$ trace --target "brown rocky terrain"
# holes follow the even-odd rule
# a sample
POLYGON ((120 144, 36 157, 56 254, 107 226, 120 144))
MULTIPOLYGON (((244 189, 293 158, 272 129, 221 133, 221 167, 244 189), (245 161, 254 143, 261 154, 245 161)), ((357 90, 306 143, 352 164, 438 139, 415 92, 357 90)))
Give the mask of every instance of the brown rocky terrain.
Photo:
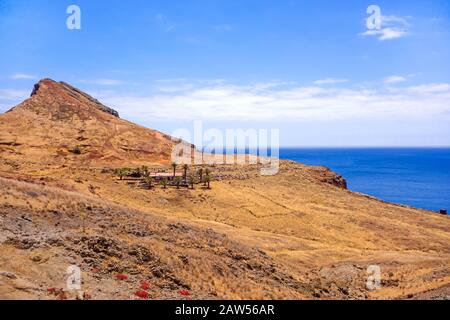
POLYGON ((0 117, 0 125, 2 129, 0 136, 0 145, 11 166, 22 163, 25 158, 34 163, 39 167, 50 165, 70 165, 75 162, 79 165, 106 164, 110 165, 143 161, 147 163, 163 163, 169 159, 172 148, 176 141, 172 141, 171 137, 157 131, 144 128, 119 118, 117 112, 103 105, 95 99, 65 83, 58 83, 49 79, 44 79, 35 85, 31 97, 0 117))
MULTIPOLYGON (((448 217, 431 212, 383 202, 375 198, 349 191, 343 178, 326 168, 309 166, 282 160, 279 175, 262 177, 259 173, 260 165, 209 165, 213 175, 212 190, 197 184, 194 189, 156 186, 148 189, 137 179, 129 176, 121 180, 113 172, 114 168, 147 165, 151 171, 170 170, 170 154, 175 142, 169 136, 120 119, 117 113, 91 97, 67 84, 45 79, 36 85, 30 98, 0 117, 0 299, 55 299, 76 297, 70 292, 64 292, 67 266, 75 264, 82 268, 83 292, 91 299, 140 299, 135 294, 143 280, 151 285, 145 291, 154 299, 196 298, 201 299, 229 298, 240 299, 441 299, 450 297, 450 223, 448 217), (382 280, 381 289, 370 291, 366 287, 368 265, 380 265, 382 280), (119 280, 117 275, 126 275, 127 279, 119 280)), ((189 172, 195 172, 199 166, 189 166, 189 172)))

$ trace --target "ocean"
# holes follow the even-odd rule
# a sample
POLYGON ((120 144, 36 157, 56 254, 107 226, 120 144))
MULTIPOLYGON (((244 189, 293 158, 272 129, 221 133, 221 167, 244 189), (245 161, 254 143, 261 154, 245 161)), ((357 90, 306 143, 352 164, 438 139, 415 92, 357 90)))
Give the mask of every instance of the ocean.
POLYGON ((349 189, 355 191, 374 196, 385 201, 436 211, 443 209, 450 209, 450 148, 307 148, 281 148, 280 153, 280 158, 296 161, 304 164, 325 166, 340 174, 347 180, 349 189))

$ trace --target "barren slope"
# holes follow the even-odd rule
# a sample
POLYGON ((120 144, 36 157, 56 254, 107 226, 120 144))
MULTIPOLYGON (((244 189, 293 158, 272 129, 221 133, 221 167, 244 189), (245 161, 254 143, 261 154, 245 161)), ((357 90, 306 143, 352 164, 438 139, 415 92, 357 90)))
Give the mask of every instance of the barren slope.
POLYGON ((30 165, 35 164, 42 167, 48 164, 68 165, 76 161, 77 165, 119 164, 125 161, 138 163, 143 160, 149 163, 165 163, 169 161, 172 148, 174 144, 170 137, 157 131, 144 128, 119 118, 117 113, 86 94, 65 83, 58 83, 49 79, 44 79, 35 85, 31 97, 5 114, 0 115, 0 151, 12 166, 28 161, 30 165), (75 156, 80 151, 81 155, 75 156))
POLYGON ((108 298, 123 299, 134 298, 133 293, 139 290, 139 281, 147 281, 150 285, 152 298, 179 298, 178 291, 186 288, 194 298, 302 298, 310 296, 311 292, 309 287, 294 279, 292 271, 278 264, 262 252, 231 240, 226 236, 210 229, 200 228, 130 209, 76 193, 0 178, 0 186, 3 192, 0 202, 0 253, 0 285, 0 298, 50 298, 48 288, 59 288, 66 277, 65 269, 72 264, 80 266, 84 272, 84 290, 95 298, 108 298), (125 274, 130 277, 125 282, 116 279, 116 274, 125 274), (86 214, 85 220, 82 213, 86 214))
MULTIPOLYGON (((198 298, 328 298, 438 298, 450 295, 450 223, 448 217, 422 210, 387 203, 344 189, 345 181, 338 175, 326 169, 282 161, 279 175, 271 177, 259 176, 259 166, 211 166, 214 178, 211 191, 197 185, 194 190, 156 187, 150 190, 141 187, 137 180, 130 179, 120 180, 111 173, 110 167, 128 167, 145 164, 156 169, 166 168, 173 143, 169 137, 155 131, 143 128, 120 119, 98 102, 66 84, 43 79, 39 84, 32 97, 8 113, 0 115, 0 175, 11 180, 0 180, 0 249, 2 256, 0 271, 13 273, 41 288, 29 291, 14 287, 13 279, 0 275, 0 297, 45 297, 45 286, 62 286, 64 270, 70 261, 79 262, 87 274, 93 266, 85 256, 93 255, 96 267, 102 266, 103 273, 97 276, 87 275, 96 298, 130 298, 135 284, 115 290, 114 273, 120 269, 132 273, 139 269, 159 287, 151 292, 163 298, 175 297, 180 283, 153 275, 154 262, 136 262, 128 253, 121 256, 120 261, 132 261, 131 265, 118 263, 118 269, 110 269, 109 264, 115 255, 91 253, 90 245, 97 246, 96 241, 124 251, 137 244, 152 252, 161 267, 190 288, 198 298), (368 265, 379 265, 382 270, 382 289, 370 293, 365 287, 368 265), (80 214, 84 205, 89 205, 86 237, 79 240, 82 221, 80 214), (38 263, 32 259, 43 250, 50 254, 49 263, 38 263), (38 240, 38 246, 21 245, 26 239, 38 240), (190 264, 181 264, 175 256, 186 255, 190 264), (62 246, 53 245, 53 237, 62 239, 62 246), (231 258, 223 250, 241 253, 231 258), (103 284, 109 289, 95 291, 103 284), (81 154, 71 153, 77 146, 81 154), (23 268, 27 261, 31 269, 23 268), (247 263, 256 258, 257 264, 247 263), (169 291, 164 283, 169 280, 169 291), (272 275, 271 266, 277 266, 272 275), (49 276, 55 271, 58 277, 49 276)), ((131 281, 137 282, 141 277, 136 273, 131 281)))

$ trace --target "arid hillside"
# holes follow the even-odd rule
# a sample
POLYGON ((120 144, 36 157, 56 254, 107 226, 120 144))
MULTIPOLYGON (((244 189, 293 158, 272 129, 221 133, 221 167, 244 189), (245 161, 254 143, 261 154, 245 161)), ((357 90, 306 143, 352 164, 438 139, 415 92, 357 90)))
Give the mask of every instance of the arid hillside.
POLYGON ((31 165, 36 164, 40 167, 48 165, 70 165, 75 161, 80 165, 99 165, 104 164, 113 165, 132 160, 136 162, 143 161, 150 163, 167 163, 170 158, 170 153, 175 142, 171 137, 157 131, 144 128, 119 118, 117 112, 103 105, 95 99, 75 88, 63 82, 59 83, 49 79, 44 79, 35 85, 31 97, 5 114, 0 115, 0 151, 7 156, 9 163, 13 168, 15 164, 23 163, 26 158, 31 165))
MULTIPOLYGON (((311 289, 293 277, 294 272, 277 263, 263 252, 237 242, 211 229, 194 227, 172 219, 161 218, 149 213, 140 212, 77 193, 0 178, 2 197, 0 204, 0 297, 9 299, 56 298, 48 289, 64 287, 67 266, 78 265, 83 269, 84 292, 97 299, 123 299, 138 298, 135 294, 144 283, 148 283, 149 298, 170 299, 183 297, 178 293, 183 290, 189 291, 189 296, 196 299, 233 298, 243 297, 244 293, 251 298, 306 298, 312 294, 311 289)), ((68 291, 67 298, 71 297, 68 291)))
POLYGON ((260 176, 260 165, 240 165, 188 166, 186 174, 195 176, 200 169, 211 171, 211 189, 198 182, 192 188, 161 185, 156 181, 149 185, 133 174, 117 175, 114 169, 146 166, 150 172, 171 172, 170 155, 175 142, 168 136, 123 120, 111 109, 70 85, 46 79, 37 84, 30 98, 0 117, 0 298, 38 298, 43 299, 72 298, 71 293, 59 291, 65 286, 65 268, 74 263, 83 270, 84 289, 92 299, 140 299, 135 294, 143 280, 151 285, 143 291, 157 299, 195 298, 278 299, 412 299, 416 298, 437 299, 450 297, 450 222, 448 216, 389 203, 347 190, 344 178, 326 168, 309 166, 282 160, 279 175, 260 176), (366 288, 367 268, 374 265, 381 268, 381 288, 372 291, 366 288), (120 280, 117 275, 126 275, 128 279, 120 280), (189 297, 179 293, 189 291, 189 297))

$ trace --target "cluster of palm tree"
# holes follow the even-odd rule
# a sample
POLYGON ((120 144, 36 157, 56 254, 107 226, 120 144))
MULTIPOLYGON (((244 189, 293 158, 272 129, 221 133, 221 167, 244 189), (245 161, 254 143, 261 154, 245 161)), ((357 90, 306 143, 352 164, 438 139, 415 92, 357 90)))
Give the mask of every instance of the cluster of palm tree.
MULTIPOLYGON (((189 167, 186 163, 182 166, 183 170, 183 176, 176 176, 176 171, 178 164, 172 162, 173 175, 172 184, 178 189, 182 186, 187 186, 192 189, 194 189, 195 184, 199 183, 206 187, 207 189, 211 188, 210 184, 212 179, 211 176, 211 170, 208 168, 200 168, 194 173, 188 175, 189 167)), ((150 171, 147 166, 143 166, 137 169, 125 168, 120 168, 116 169, 114 173, 121 181, 125 177, 129 177, 140 178, 143 183, 148 189, 152 189, 155 185, 155 181, 150 175, 150 171)), ((160 181, 160 184, 165 190, 169 184, 169 180, 165 177, 160 181)))
POLYGON ((141 181, 145 184, 148 189, 152 189, 154 186, 154 181, 153 177, 150 176, 150 171, 148 167, 147 166, 143 166, 137 169, 141 178, 141 181))
MULTIPOLYGON (((197 170, 197 174, 199 178, 199 183, 203 183, 203 185, 210 189, 210 183, 212 179, 211 176, 211 171, 209 168, 203 169, 204 168, 200 168, 197 170)), ((194 181, 195 184, 196 178, 194 175, 192 178, 194 181)))
POLYGON ((199 168, 196 173, 192 173, 188 176, 189 165, 185 164, 183 166, 183 177, 176 177, 176 171, 177 165, 176 163, 172 163, 174 182, 178 190, 182 184, 186 185, 192 189, 194 189, 195 184, 199 183, 203 183, 203 185, 209 189, 211 188, 210 185, 212 179, 211 176, 211 171, 209 168, 203 169, 204 168, 199 168))
POLYGON ((129 175, 132 170, 133 169, 127 168, 117 168, 119 169, 115 169, 114 174, 120 178, 120 180, 123 180, 124 177, 129 175))

